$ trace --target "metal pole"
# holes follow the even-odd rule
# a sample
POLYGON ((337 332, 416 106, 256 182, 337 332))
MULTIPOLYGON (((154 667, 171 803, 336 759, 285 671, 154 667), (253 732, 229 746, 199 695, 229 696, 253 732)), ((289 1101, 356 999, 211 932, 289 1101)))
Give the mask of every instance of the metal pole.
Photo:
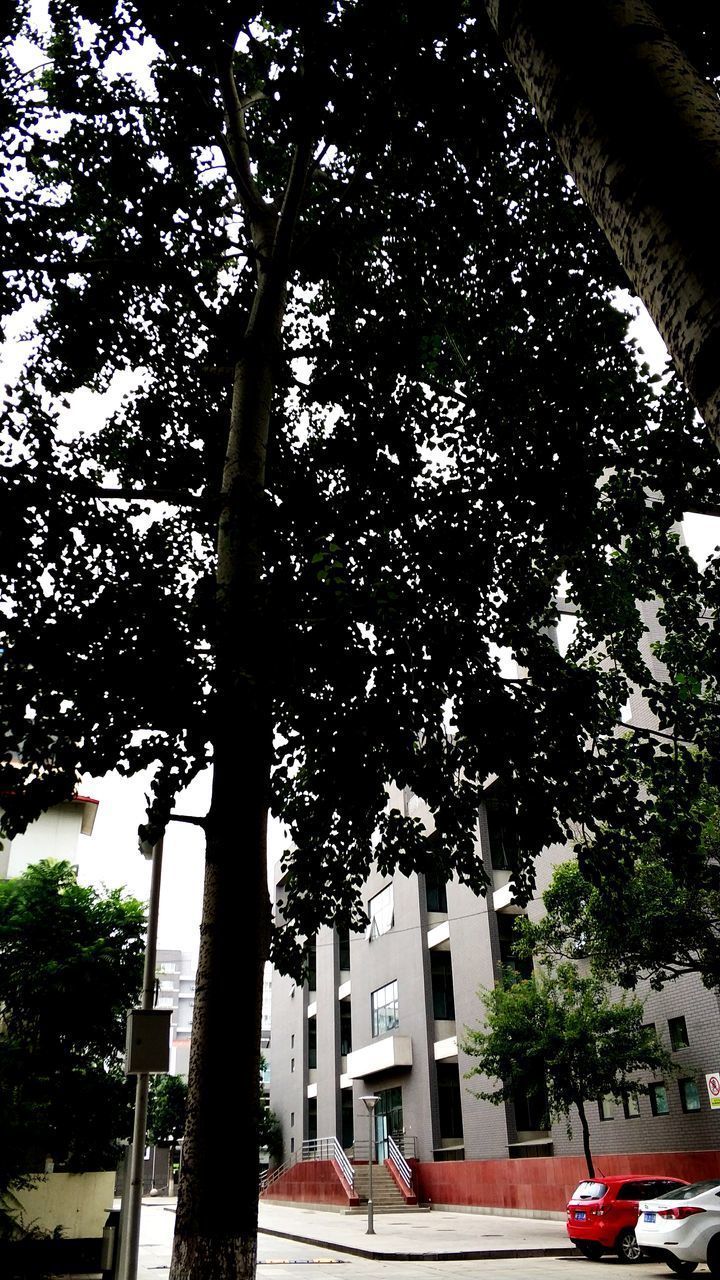
MULTIPOLYGON (((127 1214, 122 1248, 120 1277, 124 1280, 136 1280, 137 1273, 143 1186, 143 1172, 147 1119, 149 1084, 149 1074, 137 1074, 135 1108, 131 1153, 129 1185, 124 1190, 127 1200, 127 1214)), ((152 849, 152 868, 142 998, 140 1007, 144 1010, 152 1010, 154 1005, 158 920, 163 850, 162 836, 152 849)))
POLYGON ((375 1234, 374 1227, 373 1189, 372 1188, 374 1147, 374 1127, 373 1123, 374 1115, 372 1108, 369 1112, 369 1167, 368 1186, 368 1224, 366 1234, 375 1234))

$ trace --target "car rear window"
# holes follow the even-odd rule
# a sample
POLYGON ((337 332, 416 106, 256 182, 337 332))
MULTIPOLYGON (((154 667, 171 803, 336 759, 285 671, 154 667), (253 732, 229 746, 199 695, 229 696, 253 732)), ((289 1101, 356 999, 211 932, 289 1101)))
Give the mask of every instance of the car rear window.
POLYGON ((720 1183, 716 1180, 707 1180, 684 1186, 679 1186, 664 1193, 656 1198, 660 1199, 679 1200, 686 1200, 691 1199, 702 1193, 714 1190, 720 1195, 720 1183))
POLYGON ((594 1181, 583 1181, 576 1188, 571 1197, 572 1200, 593 1200, 602 1198, 607 1192, 608 1188, 605 1183, 594 1181))

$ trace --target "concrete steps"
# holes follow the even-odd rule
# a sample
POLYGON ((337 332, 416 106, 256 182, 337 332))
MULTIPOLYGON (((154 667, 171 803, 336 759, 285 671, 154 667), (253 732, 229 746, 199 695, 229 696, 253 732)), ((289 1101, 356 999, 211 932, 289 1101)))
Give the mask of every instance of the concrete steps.
MULTIPOLYGON (((396 1212, 408 1209, 417 1209, 417 1205, 408 1205, 403 1195, 386 1167, 382 1164, 373 1166, 373 1212, 396 1212)), ((355 1190, 363 1206, 367 1206, 368 1196, 369 1170, 367 1164, 357 1164, 353 1166, 355 1178, 355 1190)), ((362 1207, 359 1212, 365 1211, 362 1207)))

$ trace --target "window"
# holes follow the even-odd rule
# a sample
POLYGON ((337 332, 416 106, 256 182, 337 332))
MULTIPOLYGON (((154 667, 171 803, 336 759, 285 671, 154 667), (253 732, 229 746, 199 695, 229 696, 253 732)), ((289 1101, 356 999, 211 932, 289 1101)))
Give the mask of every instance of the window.
POLYGON ((490 858, 493 869, 511 871, 517 868, 518 854, 517 839, 513 830, 514 816, 511 806, 506 802, 499 799, 488 798, 485 803, 490 851, 490 858))
POLYGON ((649 1094, 652 1116, 659 1116, 669 1114, 669 1104, 666 1086, 662 1083, 654 1083, 649 1086, 649 1094))
POLYGON ((394 922, 394 908, 393 885, 390 884, 370 900, 368 907, 368 914, 370 921, 368 936, 372 939, 388 932, 392 929, 394 922))
POLYGON ((291 1127, 294 1127, 295 1121, 295 1115, 294 1111, 291 1111, 290 1118, 290 1123, 291 1127))
POLYGON ((599 1117, 601 1121, 605 1121, 614 1119, 615 1111, 615 1100, 612 1095, 607 1094, 598 1100, 598 1105, 599 1117))
POLYGON ((314 1071, 317 1067, 317 1018, 313 1017, 308 1020, 308 1068, 314 1071))
POLYGON ((547 1094, 544 1084, 527 1079, 524 1081, 520 1080, 512 1096, 516 1127, 518 1131, 532 1132, 546 1130, 548 1121, 548 1113, 547 1094))
POLYGON ((352 1052, 352 1018, 351 1001, 347 999, 340 1002, 340 1052, 341 1056, 346 1056, 352 1052))
POLYGON ((307 1136, 309 1141, 316 1141, 318 1136, 317 1102, 317 1098, 308 1099, 307 1110, 308 1131, 307 1136))
POLYGON ((399 1026, 398 1003, 398 985, 396 980, 375 991, 371 995, 372 1034, 374 1037, 385 1033, 399 1026))
POLYGON ((291 1137, 290 1142, 290 1149, 291 1155, 295 1150, 295 1141, 294 1137, 291 1137))
POLYGON ((425 879, 426 904, 427 911, 447 914, 447 886, 445 880, 439 877, 431 875, 427 875, 425 879))
POLYGON ((317 950, 316 937, 307 942, 305 959, 306 963, 308 987, 310 991, 315 991, 317 982, 316 972, 317 956, 317 950))
POLYGON ((670 1036, 671 1046, 673 1050, 679 1050, 689 1045, 689 1040, 686 1025, 686 1021, 684 1016, 668 1019, 668 1027, 670 1036))
POLYGON ((519 978, 528 979, 532 977, 533 969, 532 957, 520 958, 514 955, 515 933, 515 925, 518 918, 516 913, 496 912, 500 957, 501 965, 519 978))
POLYGON ((639 1118, 640 1114, 639 1100, 636 1094, 625 1094, 623 1097, 623 1110, 626 1119, 635 1118, 639 1118))
POLYGON ((439 1062, 437 1066, 438 1097, 440 1132, 442 1139, 463 1139, 463 1131, 461 1101, 461 1089, 458 1064, 439 1062))
POLYGON ((350 971, 350 938, 349 929, 340 933, 338 938, 339 952, 339 967, 341 971, 350 971))
POLYGON ((291 1057, 290 1069, 291 1073, 295 1073, 295 1059, 291 1057))
POLYGON ((678 1080, 678 1086, 680 1094, 682 1108, 683 1112, 688 1113, 699 1112, 701 1109, 700 1097, 695 1080, 690 1078, 678 1080))
POLYGON ((431 955, 431 977, 433 1001, 433 1015, 435 1019, 448 1020, 455 1020, 454 994, 451 955, 449 951, 440 951, 432 950, 431 955))
POLYGON ((294 1033, 292 1034, 291 1035, 291 1048, 294 1048, 295 1041, 295 1037, 294 1033))
POLYGON ((353 1146, 354 1140, 354 1117, 353 1094, 352 1089, 345 1089, 341 1091, 341 1140, 343 1148, 346 1149, 353 1146))

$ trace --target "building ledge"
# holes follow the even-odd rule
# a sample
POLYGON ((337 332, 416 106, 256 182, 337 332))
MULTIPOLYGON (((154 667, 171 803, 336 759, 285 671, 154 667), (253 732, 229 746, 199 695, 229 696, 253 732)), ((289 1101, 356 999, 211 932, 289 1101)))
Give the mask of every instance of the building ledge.
POLYGON ((349 1054, 347 1060, 347 1075, 352 1079, 362 1079, 374 1074, 396 1068, 408 1068, 412 1066, 412 1041, 410 1037, 397 1035, 388 1037, 365 1046, 349 1054))
POLYGON ((449 923, 446 919, 445 921, 435 926, 428 931, 427 936, 427 943, 429 950, 437 947, 444 943, 448 942, 450 935, 449 923))

